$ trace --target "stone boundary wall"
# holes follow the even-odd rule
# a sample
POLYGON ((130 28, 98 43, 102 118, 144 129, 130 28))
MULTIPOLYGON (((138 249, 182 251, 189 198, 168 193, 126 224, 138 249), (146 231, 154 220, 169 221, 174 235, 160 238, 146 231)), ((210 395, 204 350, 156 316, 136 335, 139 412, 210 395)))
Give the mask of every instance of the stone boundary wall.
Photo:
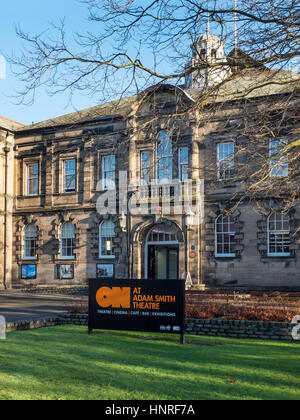
POLYGON ((86 286, 58 286, 40 287, 36 286, 38 287, 22 287, 11 289, 16 293, 21 293, 35 295, 66 295, 79 296, 87 297, 88 295, 88 287, 86 286))
POLYGON ((290 323, 268 322, 256 321, 239 321, 233 320, 211 319, 186 319, 186 333, 191 334, 207 336, 212 336, 234 338, 251 339, 274 340, 294 341, 292 335, 292 331, 295 325, 290 323))
MULTIPOLYGON (((289 323, 267 322, 243 321, 236 321, 217 319, 186 319, 186 333, 202 336, 225 337, 231 338, 254 339, 271 340, 294 341, 292 337, 292 330, 296 325, 289 323)), ((53 318, 31 321, 22 321, 6 324, 6 332, 35 329, 63 325, 75 325, 88 326, 88 315, 84 314, 67 314, 58 318, 53 318)))
POLYGON ((48 319, 43 319, 28 321, 21 321, 11 322, 6 324, 6 333, 17 331, 31 330, 40 328, 51 327, 55 326, 60 325, 60 318, 46 318, 48 319))

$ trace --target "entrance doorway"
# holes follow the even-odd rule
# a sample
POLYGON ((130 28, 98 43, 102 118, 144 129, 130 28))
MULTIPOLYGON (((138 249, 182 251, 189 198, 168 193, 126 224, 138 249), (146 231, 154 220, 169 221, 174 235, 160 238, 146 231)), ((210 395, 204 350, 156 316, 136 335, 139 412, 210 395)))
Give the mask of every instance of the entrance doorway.
POLYGON ((178 232, 175 226, 166 223, 162 223, 153 227, 148 234, 146 244, 145 254, 146 270, 145 274, 148 279, 174 280, 179 278, 179 247, 178 232))
POLYGON ((178 269, 178 265, 179 251, 178 247, 171 247, 163 246, 149 245, 148 254, 148 279, 156 279, 165 280, 178 279, 179 274, 178 269))

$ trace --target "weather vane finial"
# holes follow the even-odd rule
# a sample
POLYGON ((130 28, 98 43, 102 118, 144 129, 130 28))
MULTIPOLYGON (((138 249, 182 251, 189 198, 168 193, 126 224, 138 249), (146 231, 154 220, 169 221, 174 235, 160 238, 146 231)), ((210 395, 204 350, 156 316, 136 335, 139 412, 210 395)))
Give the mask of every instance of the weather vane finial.
POLYGON ((235 12, 235 51, 237 54, 238 46, 238 31, 237 14, 237 0, 235 0, 235 10, 234 8, 235 12))
POLYGON ((207 29, 207 33, 210 33, 210 13, 208 10, 208 14, 207 29))

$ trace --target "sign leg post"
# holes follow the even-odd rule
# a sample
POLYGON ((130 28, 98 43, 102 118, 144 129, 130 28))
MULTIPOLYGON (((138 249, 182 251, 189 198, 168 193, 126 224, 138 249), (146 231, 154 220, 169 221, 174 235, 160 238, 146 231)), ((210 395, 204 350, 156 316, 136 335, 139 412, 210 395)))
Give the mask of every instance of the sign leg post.
POLYGON ((89 335, 92 335, 93 334, 93 330, 91 329, 89 329, 88 332, 89 335))
POLYGON ((185 344, 185 335, 183 332, 180 337, 180 344, 183 345, 185 344))

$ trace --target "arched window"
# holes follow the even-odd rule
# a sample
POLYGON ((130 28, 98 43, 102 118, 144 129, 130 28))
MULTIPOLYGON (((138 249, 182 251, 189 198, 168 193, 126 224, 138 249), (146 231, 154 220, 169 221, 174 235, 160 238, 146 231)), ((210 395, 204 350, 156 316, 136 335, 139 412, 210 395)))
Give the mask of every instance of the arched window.
POLYGON ((61 227, 61 254, 60 254, 62 259, 73 259, 75 258, 74 253, 74 241, 75 237, 74 226, 71 222, 66 222, 68 223, 64 223, 61 227))
POLYGON ((231 216, 226 216, 220 215, 215 222, 215 253, 216 257, 235 257, 236 255, 234 248, 235 242, 235 231, 234 222, 231 216))
POLYGON ((269 216, 267 229, 268 231, 268 256, 290 256, 290 220, 288 215, 275 212, 269 216))
POLYGON ((163 131, 159 133, 157 138, 156 149, 156 176, 158 184, 165 183, 171 183, 173 178, 173 149, 172 142, 171 133, 167 131, 163 131))
POLYGON ((113 222, 111 221, 105 221, 100 224, 99 231, 99 254, 100 258, 114 258, 115 256, 115 248, 114 239, 116 235, 115 234, 115 226, 113 222))
POLYGON ((37 227, 32 224, 28 224, 24 229, 24 259, 36 259, 37 257, 37 227))
POLYGON ((207 50, 205 49, 201 49, 200 56, 201 60, 206 61, 207 55, 207 50))
POLYGON ((161 223, 153 227, 149 232, 147 238, 147 242, 148 244, 163 243, 161 242, 168 243, 178 243, 179 240, 178 235, 179 234, 177 229, 173 226, 165 223, 161 223))

